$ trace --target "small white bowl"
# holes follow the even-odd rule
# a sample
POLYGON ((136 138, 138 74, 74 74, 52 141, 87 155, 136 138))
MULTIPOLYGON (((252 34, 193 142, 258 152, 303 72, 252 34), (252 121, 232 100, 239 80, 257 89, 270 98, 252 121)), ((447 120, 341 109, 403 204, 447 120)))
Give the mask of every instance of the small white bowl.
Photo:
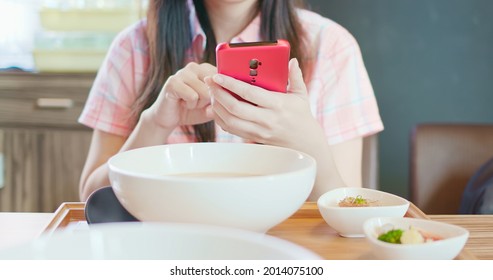
POLYGON ((264 232, 288 218, 302 206, 311 192, 314 184, 316 173, 316 161, 308 155, 291 149, 268 145, 235 143, 185 143, 146 147, 117 154, 108 161, 110 181, 114 191, 121 204, 137 219, 147 222, 197 223, 238 228, 260 232, 264 232))
POLYGON ((329 191, 325 193, 318 199, 317 204, 320 212, 324 220, 343 237, 364 237, 363 224, 367 219, 374 217, 403 217, 409 208, 409 201, 398 196, 385 192, 373 189, 348 187, 349 188, 340 188, 329 191), (346 197, 355 197, 359 195, 366 199, 377 202, 379 206, 355 207, 341 207, 337 204, 346 197))
POLYGON ((58 231, 48 236, 43 236, 28 243, 6 249, 0 251, 0 259, 15 260, 43 259, 56 260, 79 260, 98 259, 121 260, 253 260, 304 259, 317 260, 322 258, 309 250, 291 242, 276 237, 244 230, 193 224, 139 223, 127 223, 92 224, 87 230, 58 231))
POLYGON ((455 225, 429 220, 413 218, 398 218, 378 217, 367 220, 364 224, 364 229, 366 236, 372 247, 374 255, 380 259, 407 260, 450 260, 455 258, 461 251, 468 239, 469 233, 466 229, 455 225), (417 229, 420 229, 428 233, 438 236, 444 239, 435 241, 418 244, 393 244, 378 240, 378 236, 382 233, 382 226, 392 225, 397 229, 401 229, 405 230, 412 226, 417 229))

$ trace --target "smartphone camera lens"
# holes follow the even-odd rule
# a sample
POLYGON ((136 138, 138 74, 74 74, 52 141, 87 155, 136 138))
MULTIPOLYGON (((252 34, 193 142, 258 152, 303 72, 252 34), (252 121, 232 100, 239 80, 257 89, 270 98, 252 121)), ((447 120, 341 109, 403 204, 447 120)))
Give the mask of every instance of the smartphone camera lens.
POLYGON ((251 69, 257 69, 259 64, 259 61, 256 59, 251 59, 249 63, 251 69))

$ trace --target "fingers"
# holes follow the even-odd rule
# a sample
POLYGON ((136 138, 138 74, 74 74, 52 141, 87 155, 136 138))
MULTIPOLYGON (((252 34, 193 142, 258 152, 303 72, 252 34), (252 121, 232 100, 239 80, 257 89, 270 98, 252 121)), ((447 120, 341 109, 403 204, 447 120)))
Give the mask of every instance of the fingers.
POLYGON ((200 98, 205 98, 203 91, 200 88, 200 84, 196 81, 192 81, 195 79, 192 77, 187 77, 186 78, 187 74, 182 73, 180 77, 176 76, 171 76, 168 80, 164 90, 165 90, 166 98, 169 98, 183 101, 187 109, 192 109, 197 107, 197 104, 200 98))
POLYGON ((279 93, 272 92, 264 89, 260 87, 251 85, 242 81, 235 79, 226 75, 218 74, 214 74, 212 78, 214 82, 225 89, 230 91, 236 94, 240 97, 258 106, 263 107, 270 107, 276 104, 276 100, 272 97, 279 93))
POLYGON ((236 118, 245 119, 243 120, 251 121, 259 117, 259 112, 261 112, 263 107, 255 106, 249 103, 242 101, 240 101, 229 92, 225 89, 213 81, 213 76, 205 79, 206 83, 210 90, 213 112, 214 110, 215 115, 225 120, 236 118))
MULTIPOLYGON (((261 107, 270 108, 275 107, 279 102, 280 97, 278 93, 266 90, 261 88, 230 77, 226 75, 216 74, 211 77, 215 83, 228 90, 235 93, 242 98, 261 107)), ((297 59, 293 58, 289 63, 288 93, 293 94, 301 94, 306 95, 307 91, 303 78, 302 72, 297 59)))
POLYGON ((210 104, 210 95, 207 87, 204 81, 205 77, 213 75, 217 72, 216 67, 206 63, 201 64, 193 63, 189 63, 182 69, 168 79, 167 83, 169 85, 166 91, 166 96, 178 99, 182 99, 185 103, 187 109, 199 108, 203 108, 210 104))
POLYGON ((289 64, 288 93, 295 93, 306 94, 307 91, 306 86, 304 82, 302 72, 297 59, 295 58, 294 58, 290 60, 289 64))
POLYGON ((195 63, 190 63, 190 67, 192 67, 194 68, 198 66, 197 70, 195 71, 197 74, 198 78, 202 81, 204 81, 205 78, 209 76, 211 76, 217 73, 217 68, 214 66, 208 63, 197 64, 195 63))
POLYGON ((219 125, 223 130, 229 133, 254 142, 261 143, 265 143, 265 139, 269 138, 264 136, 259 133, 265 131, 265 129, 257 124, 253 122, 249 122, 244 120, 239 119, 235 119, 233 122, 225 120, 220 117, 216 115, 214 119, 215 123, 219 125))

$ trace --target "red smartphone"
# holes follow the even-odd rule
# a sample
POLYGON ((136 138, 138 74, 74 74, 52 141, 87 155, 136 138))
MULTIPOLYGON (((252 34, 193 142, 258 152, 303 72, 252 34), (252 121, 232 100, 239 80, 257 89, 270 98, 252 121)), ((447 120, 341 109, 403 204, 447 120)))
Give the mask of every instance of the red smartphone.
MULTIPOLYGON (((288 41, 284 40, 279 40, 275 41, 250 42, 244 43, 221 43, 216 48, 216 62, 218 73, 226 75, 263 88, 272 91, 281 92, 286 93, 288 81, 288 65, 290 57, 290 46, 288 41)), ((237 98, 243 100, 235 94, 231 93, 237 98)))

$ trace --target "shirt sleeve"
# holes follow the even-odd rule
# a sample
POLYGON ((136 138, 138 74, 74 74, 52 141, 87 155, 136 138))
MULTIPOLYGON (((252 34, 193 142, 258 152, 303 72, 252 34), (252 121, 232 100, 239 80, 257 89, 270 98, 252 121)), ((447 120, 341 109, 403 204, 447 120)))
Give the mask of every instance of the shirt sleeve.
POLYGON ((128 136, 134 127, 136 120, 132 113, 132 107, 138 95, 139 87, 139 83, 143 77, 143 72, 139 70, 143 59, 138 42, 143 35, 143 30, 140 24, 130 27, 118 34, 112 43, 94 81, 84 108, 78 120, 81 124, 110 133, 123 136, 128 136))
POLYGON ((310 88, 310 95, 312 110, 325 131, 329 144, 336 144, 356 138, 371 135, 383 130, 383 124, 381 120, 376 99, 368 74, 365 67, 359 46, 353 36, 345 29, 333 22, 320 36, 319 47, 317 51, 314 75, 310 88))

